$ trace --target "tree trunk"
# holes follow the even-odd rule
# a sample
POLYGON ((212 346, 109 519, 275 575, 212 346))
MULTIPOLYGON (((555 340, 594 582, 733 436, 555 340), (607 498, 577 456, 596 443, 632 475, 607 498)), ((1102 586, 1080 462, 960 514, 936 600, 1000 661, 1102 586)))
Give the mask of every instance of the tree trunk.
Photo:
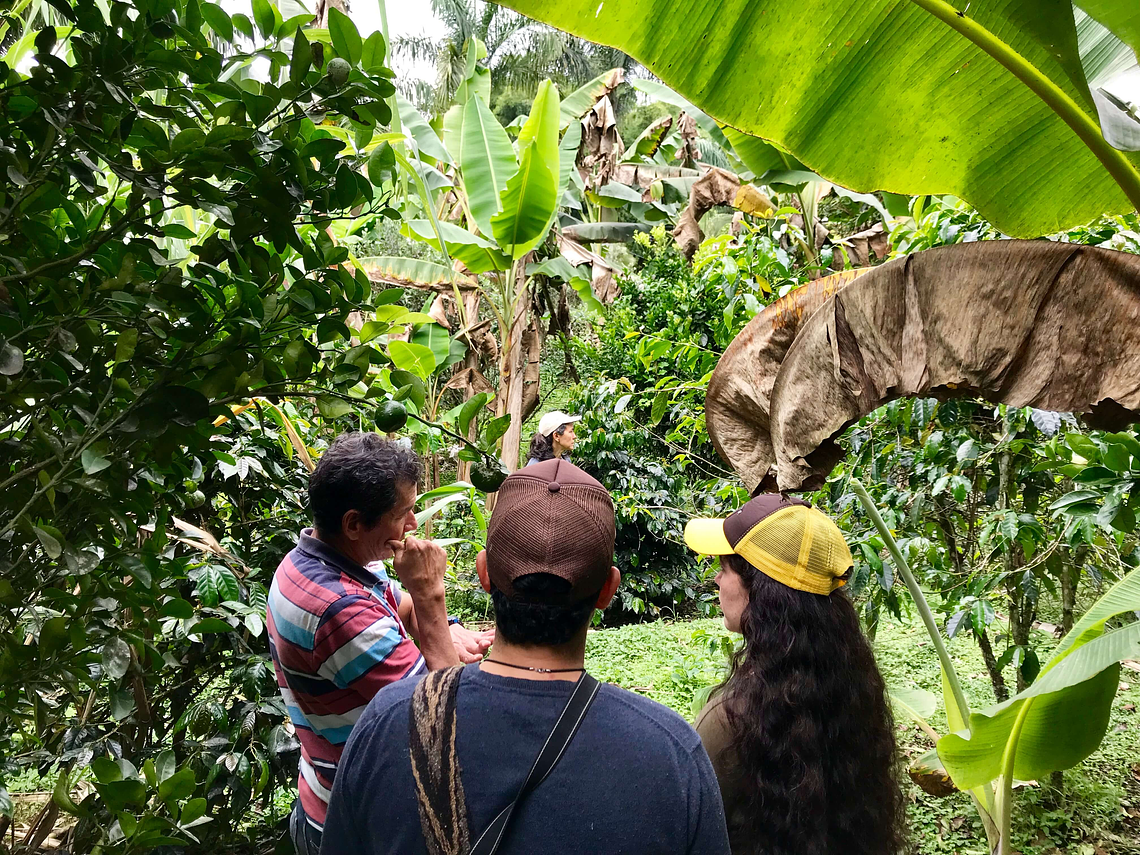
MULTIPOLYGON (((480 294, 476 291, 469 291, 464 296, 464 311, 462 317, 466 319, 468 329, 476 323, 478 316, 480 300, 480 294)), ((479 349, 476 343, 467 335, 468 350, 463 363, 463 369, 478 369, 479 363, 479 349)), ((461 459, 458 463, 457 472, 457 481, 469 481, 472 463, 461 459)), ((474 443, 478 437, 477 419, 472 419, 466 435, 468 440, 474 443)), ((465 402, 475 395, 477 391, 469 384, 464 390, 463 396, 465 402)))
MULTIPOLYGON (((521 435, 523 394, 525 383, 525 372, 523 336, 530 301, 524 298, 517 301, 517 308, 509 322, 509 329, 504 337, 500 376, 499 399, 497 410, 498 415, 510 414, 511 421, 502 441, 500 458, 509 473, 517 470, 521 435)), ((525 281, 521 287, 526 288, 525 281)))
POLYGON ((1009 696, 1008 690, 1003 675, 993 651, 991 643, 987 632, 983 630, 975 635, 990 677, 996 700, 1000 703, 1006 701, 1009 696))
POLYGON ((1075 551, 1071 564, 1063 567, 1061 577, 1062 611, 1062 630, 1065 635, 1071 630, 1074 622, 1074 616, 1075 600, 1081 574, 1089 552, 1088 544, 1082 544, 1075 551))

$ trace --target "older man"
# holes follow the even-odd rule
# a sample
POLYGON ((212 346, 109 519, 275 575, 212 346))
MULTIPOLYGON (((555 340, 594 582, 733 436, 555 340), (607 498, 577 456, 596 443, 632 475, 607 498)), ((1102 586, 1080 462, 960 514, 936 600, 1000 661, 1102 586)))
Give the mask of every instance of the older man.
POLYGON ((444 598, 445 552, 436 544, 407 535, 416 529, 414 507, 421 466, 417 455, 407 446, 372 433, 346 433, 337 438, 320 459, 310 479, 309 496, 314 528, 303 531, 298 543, 277 568, 269 595, 267 627, 279 688, 301 744, 299 794, 289 826, 299 855, 316 855, 340 755, 352 729, 368 702, 383 686, 424 671, 479 660, 493 639, 493 633, 476 634, 448 621, 444 598), (389 561, 404 590, 391 583, 382 561, 389 561))

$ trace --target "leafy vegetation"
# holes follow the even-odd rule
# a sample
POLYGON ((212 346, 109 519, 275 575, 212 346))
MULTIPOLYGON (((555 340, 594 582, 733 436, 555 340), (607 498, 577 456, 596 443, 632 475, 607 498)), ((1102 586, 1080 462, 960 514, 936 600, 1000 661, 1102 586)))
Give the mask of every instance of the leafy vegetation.
MULTIPOLYGON (((575 41, 496 6, 435 3, 450 14, 445 43, 399 46, 440 58, 440 85, 429 94, 396 87, 382 34, 362 35, 334 3, 317 22, 291 4, 255 0, 250 16, 197 0, 30 0, 0 18, 0 542, 0 836, 10 848, 142 853, 164 847, 241 852, 275 846, 297 772, 297 748, 267 658, 263 608, 274 568, 308 521, 304 486, 314 461, 341 430, 376 430, 406 438, 427 462, 418 521, 449 550, 449 606, 467 620, 487 620, 490 606, 473 573, 497 483, 517 465, 528 427, 552 407, 582 414, 573 459, 610 488, 618 513, 617 561, 626 582, 588 643, 591 671, 691 714, 720 674, 731 640, 717 622, 712 567, 685 549, 680 533, 690 516, 723 514, 748 497, 739 477, 718 456, 705 422, 705 390, 724 353, 759 312, 829 273, 930 249, 1078 225, 1050 239, 1140 253, 1140 225, 1098 163, 1135 157, 1075 147, 1065 121, 1014 79, 986 88, 972 75, 900 96, 892 83, 838 134, 824 135, 748 106, 775 78, 746 74, 732 87, 691 86, 697 65, 676 70, 679 91, 703 96, 698 106, 645 74, 624 54, 575 41), (942 149, 932 139, 959 119, 945 110, 906 134, 879 114, 933 93, 968 104, 945 85, 1044 129, 1025 150, 1005 146, 992 183, 935 157, 937 190, 961 187, 978 209, 954 197, 850 193, 822 176, 925 192, 907 171, 942 149), (748 111, 788 152, 715 121, 748 111), (1082 182, 1068 207, 1040 200, 1082 182), (1040 169, 1034 146, 1051 147, 1050 170, 1040 169), (900 158, 875 133, 918 153, 900 158)), ((813 497, 845 527, 857 563, 851 589, 890 681, 923 721, 915 731, 900 712, 904 749, 917 768, 935 756, 964 788, 1003 782, 1001 808, 1018 801, 1002 843, 1022 850, 1135 844, 1134 688, 1120 688, 1116 662, 1133 655, 1139 447, 1134 430, 1092 431, 1071 414, 924 396, 890 403, 853 424, 840 439, 845 459, 813 497), (948 715, 934 649, 911 623, 925 602, 965 699, 948 715), (1046 713, 1066 725, 1049 746, 1025 740, 1046 713), (896 546, 917 579, 909 592, 890 553, 896 546), (856 497, 862 483, 887 530, 856 497)), ((1092 117, 1076 82, 1131 39, 1108 8, 1073 17, 1080 49, 1042 60, 1033 33, 1016 31, 1014 41, 1052 81, 1056 65, 1072 72, 1060 85, 1092 117)), ((940 802, 916 789, 911 816, 918 851, 981 851, 986 833, 959 792, 940 802)), ((822 79, 868 82, 834 56, 812 69, 781 61, 811 98, 830 99, 822 79)), ((887 47, 906 53, 933 37, 926 7, 909 9, 887 47)), ((672 37, 629 50, 652 66, 672 37)), ((967 33, 973 65, 991 62, 967 33)), ((992 28, 990 8, 970 19, 992 28)))

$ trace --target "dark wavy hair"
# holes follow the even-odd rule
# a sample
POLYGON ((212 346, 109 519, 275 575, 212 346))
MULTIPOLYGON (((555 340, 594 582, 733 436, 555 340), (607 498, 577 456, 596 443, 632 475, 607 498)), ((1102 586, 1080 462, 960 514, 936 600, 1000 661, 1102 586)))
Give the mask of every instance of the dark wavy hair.
POLYGON ((536 459, 540 462, 554 458, 553 445, 553 437, 562 435, 565 431, 568 425, 564 423, 554 430, 550 436, 544 436, 537 432, 533 435, 528 452, 528 459, 536 459))
POLYGON ((397 500, 399 487, 409 484, 417 485, 422 473, 421 462, 416 452, 403 442, 389 440, 374 432, 347 432, 338 436, 319 459, 310 477, 308 491, 311 513, 317 530, 321 535, 341 534, 343 515, 350 510, 359 510, 364 524, 371 526, 384 514, 393 508, 397 500))
POLYGON ((851 601, 841 589, 826 597, 793 589, 762 573, 736 554, 724 557, 727 567, 742 577, 750 597, 740 623, 745 645, 733 656, 730 672, 720 691, 748 801, 736 814, 745 817, 746 828, 733 829, 733 855, 894 855, 905 848, 905 800, 897 777, 899 769, 892 716, 883 681, 851 601))

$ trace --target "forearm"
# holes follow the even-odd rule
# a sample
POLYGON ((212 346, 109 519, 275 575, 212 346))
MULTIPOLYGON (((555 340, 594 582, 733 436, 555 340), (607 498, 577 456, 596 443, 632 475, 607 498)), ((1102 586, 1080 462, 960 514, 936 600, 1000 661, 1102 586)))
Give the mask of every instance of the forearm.
POLYGON ((408 624, 408 629, 416 641, 429 669, 435 670, 460 664, 460 659, 452 641, 447 621, 447 614, 444 594, 441 586, 439 591, 414 595, 409 594, 412 602, 408 624))

